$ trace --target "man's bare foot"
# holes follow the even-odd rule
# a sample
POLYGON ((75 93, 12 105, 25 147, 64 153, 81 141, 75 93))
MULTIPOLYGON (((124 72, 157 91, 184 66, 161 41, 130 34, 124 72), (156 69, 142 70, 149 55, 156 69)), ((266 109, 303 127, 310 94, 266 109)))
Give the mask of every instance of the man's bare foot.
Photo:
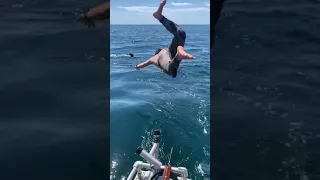
POLYGON ((153 13, 153 16, 160 21, 160 19, 161 19, 163 15, 162 14, 163 8, 166 3, 166 0, 163 0, 160 4, 157 11, 153 13))
POLYGON ((192 55, 185 52, 183 47, 180 46, 177 48, 178 58, 182 60, 185 59, 194 59, 196 58, 192 56, 192 55))

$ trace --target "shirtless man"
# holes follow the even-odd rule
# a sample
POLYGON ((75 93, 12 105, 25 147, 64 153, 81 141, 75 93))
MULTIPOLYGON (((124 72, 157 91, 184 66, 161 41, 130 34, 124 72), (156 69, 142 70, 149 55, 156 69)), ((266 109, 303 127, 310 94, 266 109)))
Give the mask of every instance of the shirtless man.
POLYGON ((185 52, 184 47, 186 36, 186 34, 184 30, 176 24, 168 19, 162 15, 163 8, 166 4, 166 0, 163 0, 162 3, 161 2, 157 11, 153 13, 153 16, 161 23, 162 23, 167 30, 174 35, 174 36, 171 43, 168 48, 159 48, 155 53, 155 55, 146 61, 141 63, 136 66, 137 71, 138 70, 151 64, 153 64, 160 68, 166 73, 172 77, 174 78, 177 76, 177 72, 180 62, 184 59, 191 60, 195 59, 192 55, 185 52))

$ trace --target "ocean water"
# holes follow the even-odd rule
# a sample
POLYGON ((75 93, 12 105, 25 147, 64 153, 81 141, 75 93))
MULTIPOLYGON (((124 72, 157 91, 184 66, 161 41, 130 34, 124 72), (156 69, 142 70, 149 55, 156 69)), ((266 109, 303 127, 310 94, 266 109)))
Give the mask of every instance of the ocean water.
POLYGON ((232 0, 226 1, 221 18, 217 26, 217 37, 215 46, 211 53, 212 110, 211 137, 212 146, 211 153, 213 169, 211 173, 212 179, 227 180, 235 179, 240 180, 254 179, 259 180, 280 180, 285 179, 296 180, 311 180, 320 179, 320 93, 320 36, 319 32, 320 26, 320 1, 316 0, 312 1, 289 0, 277 1, 261 0, 257 1, 247 0, 241 1, 232 0))
POLYGON ((172 35, 161 25, 111 25, 110 46, 110 150, 110 158, 112 166, 111 173, 111 179, 117 179, 126 176, 130 173, 133 163, 141 158, 135 154, 136 147, 141 146, 150 151, 151 146, 153 129, 160 129, 162 134, 161 139, 161 150, 160 157, 163 163, 167 163, 171 147, 173 147, 173 153, 171 162, 172 166, 187 166, 191 179, 210 179, 210 173, 210 79, 210 25, 180 25, 186 31, 187 37, 185 47, 186 51, 194 55, 197 59, 193 61, 181 61, 177 78, 171 78, 153 64, 138 71, 133 66, 150 58, 158 47, 167 47, 172 39, 172 35), (135 58, 128 57, 127 53, 133 53, 135 58))
POLYGON ((108 120, 109 114, 109 61, 105 61, 109 56, 109 20, 102 24, 99 29, 86 29, 75 21, 76 15, 79 9, 91 7, 99 3, 93 1, 89 3, 84 1, 60 1, 27 0, 23 1, 1 1, 0 6, 0 153, 0 180, 27 179, 38 180, 43 179, 105 179, 109 177, 109 149, 108 145, 109 137, 109 124, 108 120))
MULTIPOLYGON (((239 179, 278 180, 287 179, 311 180, 320 178, 319 111, 320 81, 319 83, 320 6, 318 0, 291 0, 275 1, 227 0, 217 28, 217 39, 211 55, 211 110, 213 115, 209 126, 209 103, 208 96, 209 70, 208 53, 206 48, 194 47, 209 43, 206 39, 201 43, 193 43, 189 39, 201 40, 190 35, 195 27, 183 26, 187 31, 188 37, 186 48, 195 54, 197 60, 193 62, 183 62, 177 78, 173 79, 167 76, 154 67, 149 67, 138 72, 131 67, 153 53, 152 49, 169 44, 170 35, 163 29, 156 27, 162 35, 163 41, 154 41, 155 37, 138 41, 147 48, 128 47, 129 51, 137 55, 136 59, 125 57, 124 44, 118 44, 118 52, 111 55, 111 62, 107 61, 109 56, 108 20, 101 28, 88 30, 75 22, 75 13, 80 9, 89 8, 102 2, 94 1, 62 1, 24 0, 20 1, 1 1, 0 8, 0 179, 109 179, 109 153, 113 166, 111 178, 115 179, 128 174, 134 161, 140 159, 134 153, 137 146, 150 147, 152 129, 158 128, 162 130, 162 159, 170 152, 170 147, 174 146, 172 165, 184 165, 188 167, 194 179, 208 179, 208 174, 214 179, 224 180, 239 179), (108 146, 109 136, 108 118, 109 114, 109 63, 111 67, 111 94, 116 99, 111 99, 111 153, 108 146), (213 171, 209 172, 209 135, 211 135, 211 154, 213 171)), ((206 33, 203 27, 193 32, 201 37, 206 33)), ((125 41, 119 33, 115 38, 125 41)))

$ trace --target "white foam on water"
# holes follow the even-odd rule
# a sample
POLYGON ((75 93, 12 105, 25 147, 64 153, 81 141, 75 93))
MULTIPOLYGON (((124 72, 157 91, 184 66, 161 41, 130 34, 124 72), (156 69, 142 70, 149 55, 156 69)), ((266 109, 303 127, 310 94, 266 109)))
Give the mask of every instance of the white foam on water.
POLYGON ((126 54, 112 54, 109 56, 115 58, 120 57, 130 57, 130 55, 126 54))
POLYGON ((110 180, 115 179, 116 179, 116 175, 115 175, 117 171, 116 170, 117 165, 118 167, 118 163, 117 162, 113 160, 111 164, 111 165, 110 180))

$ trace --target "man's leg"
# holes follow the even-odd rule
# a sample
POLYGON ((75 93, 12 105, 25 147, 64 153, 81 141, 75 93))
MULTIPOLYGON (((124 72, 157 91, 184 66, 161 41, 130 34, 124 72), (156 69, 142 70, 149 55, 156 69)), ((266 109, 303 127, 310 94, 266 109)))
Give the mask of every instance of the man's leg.
POLYGON ((161 23, 165 26, 168 31, 170 27, 171 32, 172 31, 175 32, 174 36, 171 43, 169 47, 169 49, 171 52, 172 56, 174 56, 176 55, 178 46, 180 46, 184 47, 186 38, 186 34, 185 31, 176 24, 173 22, 169 20, 164 17, 161 23))
POLYGON ((184 47, 186 36, 186 34, 184 30, 175 23, 168 19, 162 15, 163 8, 166 3, 166 0, 163 0, 162 4, 161 2, 157 11, 153 13, 153 16, 160 21, 168 31, 174 35, 174 36, 171 43, 169 47, 169 49, 171 52, 172 56, 174 56, 176 55, 178 46, 180 46, 184 47))
POLYGON ((162 4, 161 2, 157 11, 153 13, 153 16, 160 21, 168 31, 174 35, 174 36, 171 43, 169 47, 169 49, 171 53, 172 60, 169 66, 169 72, 172 77, 176 77, 177 75, 177 70, 182 59, 194 59, 194 57, 184 51, 184 47, 186 36, 186 32, 175 23, 169 20, 162 15, 163 8, 166 3, 166 0, 163 0, 162 4))

